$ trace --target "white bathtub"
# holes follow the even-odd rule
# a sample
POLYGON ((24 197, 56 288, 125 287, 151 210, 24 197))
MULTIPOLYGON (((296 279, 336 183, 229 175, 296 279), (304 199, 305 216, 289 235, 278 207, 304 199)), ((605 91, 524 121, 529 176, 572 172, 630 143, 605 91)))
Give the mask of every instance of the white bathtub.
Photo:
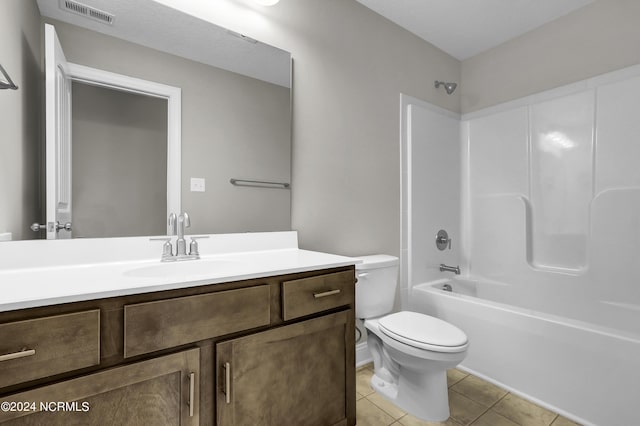
MULTIPOLYGON (((603 302, 596 306, 583 306, 576 297, 576 303, 565 303, 572 318, 537 310, 531 307, 531 300, 521 297, 517 300, 521 307, 505 303, 503 296, 497 302, 483 297, 505 295, 512 293, 509 285, 463 279, 444 279, 414 286, 409 297, 410 310, 432 315, 450 322, 465 331, 470 341, 468 355, 460 367, 554 411, 585 425, 614 426, 640 425, 640 333, 636 333, 640 322, 613 327, 614 321, 623 321, 632 315, 612 316, 621 309, 603 302), (602 319, 601 325, 579 320, 581 312, 590 311, 593 317, 593 308, 598 310, 596 317, 602 319), (441 290, 444 283, 452 286, 453 292, 441 290)), ((554 309, 555 303, 546 303, 554 309)), ((626 307, 633 311, 636 307, 626 307)))

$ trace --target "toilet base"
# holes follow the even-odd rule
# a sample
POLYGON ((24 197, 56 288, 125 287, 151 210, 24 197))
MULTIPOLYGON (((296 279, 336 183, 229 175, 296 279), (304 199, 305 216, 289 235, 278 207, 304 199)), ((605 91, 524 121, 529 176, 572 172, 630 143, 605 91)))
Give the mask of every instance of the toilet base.
POLYGON ((399 383, 393 383, 382 378, 376 374, 372 375, 371 385, 374 390, 404 411, 422 420, 435 422, 447 420, 450 415, 446 375, 446 371, 405 371, 397 378, 399 383))

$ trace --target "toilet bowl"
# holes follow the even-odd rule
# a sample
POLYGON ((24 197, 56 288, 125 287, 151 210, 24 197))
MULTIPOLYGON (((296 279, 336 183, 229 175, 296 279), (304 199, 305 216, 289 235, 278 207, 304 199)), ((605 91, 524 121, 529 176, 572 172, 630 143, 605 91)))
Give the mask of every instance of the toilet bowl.
POLYGON ((358 281, 356 285, 356 317, 363 319, 367 332, 367 345, 374 361, 374 374, 371 380, 371 385, 374 390, 408 413, 426 421, 445 421, 449 416, 449 408, 446 375, 446 370, 459 364, 467 356, 468 340, 464 332, 453 325, 434 317, 414 312, 404 311, 388 314, 392 311, 397 281, 398 259, 391 256, 381 255, 361 256, 362 263, 356 265, 358 281))

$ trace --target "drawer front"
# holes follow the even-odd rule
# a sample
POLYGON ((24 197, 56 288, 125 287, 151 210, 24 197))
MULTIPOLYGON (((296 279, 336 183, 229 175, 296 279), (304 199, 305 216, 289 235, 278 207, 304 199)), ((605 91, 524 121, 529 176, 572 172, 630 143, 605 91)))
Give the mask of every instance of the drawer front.
POLYGON ((100 364, 100 311, 97 309, 88 311, 15 322, 0 324, 0 387, 6 386, 100 364))
POLYGON ((342 272, 283 282, 282 285, 282 298, 283 320, 288 320, 312 314, 334 308, 354 303, 355 280, 353 271, 342 272))
POLYGON ((267 284, 253 287, 239 289, 130 305, 124 306, 124 358, 173 347, 270 324, 270 289, 267 284))

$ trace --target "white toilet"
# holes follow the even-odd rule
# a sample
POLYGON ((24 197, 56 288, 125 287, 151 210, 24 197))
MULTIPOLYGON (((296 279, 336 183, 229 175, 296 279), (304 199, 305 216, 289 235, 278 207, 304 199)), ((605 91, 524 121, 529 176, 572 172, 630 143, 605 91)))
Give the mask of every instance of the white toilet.
POLYGON ((356 287, 356 317, 365 320, 364 324, 368 334, 367 344, 373 358, 374 372, 371 383, 374 390, 408 413, 426 421, 445 421, 449 416, 446 370, 459 364, 467 356, 468 340, 465 333, 453 325, 434 317, 418 313, 405 311, 389 314, 393 308, 396 289, 399 260, 395 257, 386 255, 359 256, 363 263, 356 265, 357 282, 356 287))

